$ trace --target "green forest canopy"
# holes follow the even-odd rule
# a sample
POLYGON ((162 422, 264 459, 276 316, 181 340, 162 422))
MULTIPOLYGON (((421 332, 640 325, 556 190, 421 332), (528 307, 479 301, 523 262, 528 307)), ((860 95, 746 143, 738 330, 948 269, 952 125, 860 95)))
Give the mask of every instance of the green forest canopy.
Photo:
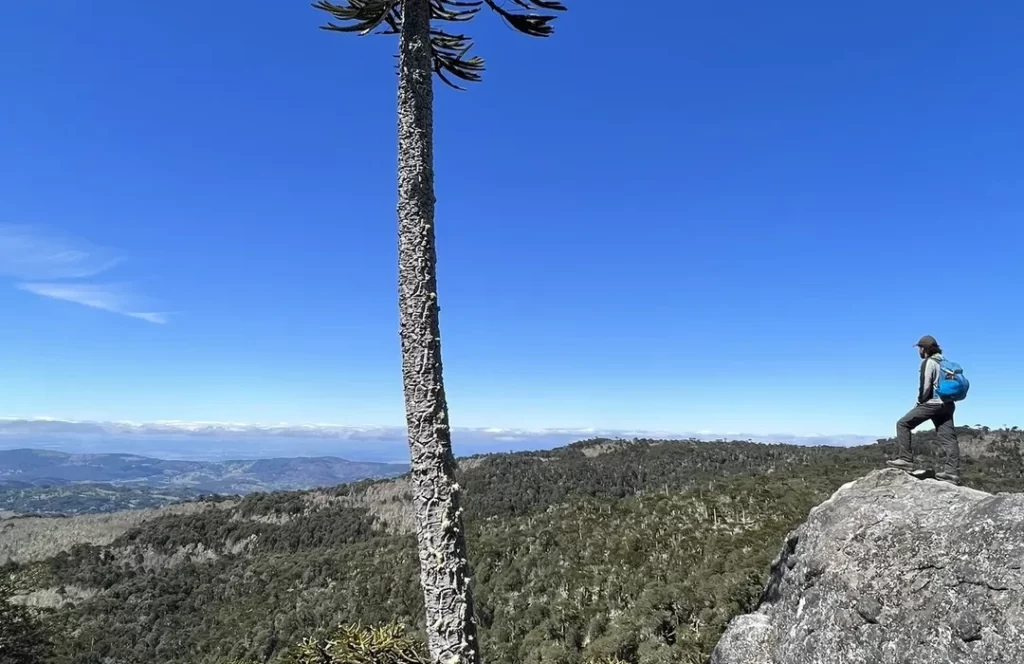
MULTIPOLYGON (((496 455, 463 460, 460 482, 465 488, 469 544, 485 660, 492 664, 574 663, 615 658, 628 663, 704 663, 729 619, 756 606, 770 564, 786 534, 840 485, 882 465, 888 445, 853 448, 816 448, 763 444, 593 440, 548 452, 496 455)), ((407 625, 414 640, 422 637, 423 620, 414 541, 407 524, 409 496, 402 491, 402 479, 342 486, 325 492, 258 493, 224 507, 148 520, 106 546, 80 545, 46 560, 4 568, 22 592, 54 588, 65 603, 44 615, 47 626, 59 635, 50 661, 59 664, 108 664, 136 662, 219 664, 234 659, 284 663, 303 638, 320 639, 341 625, 407 625)), ((963 430, 967 484, 991 491, 1023 489, 1020 433, 963 430)), ((917 438, 933 461, 929 434, 917 438)))

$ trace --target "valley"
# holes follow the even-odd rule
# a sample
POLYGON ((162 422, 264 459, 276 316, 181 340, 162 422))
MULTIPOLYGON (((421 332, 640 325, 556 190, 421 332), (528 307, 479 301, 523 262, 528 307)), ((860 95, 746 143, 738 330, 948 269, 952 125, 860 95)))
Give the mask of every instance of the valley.
POLYGON ((90 513, 162 505, 207 494, 245 494, 258 491, 309 489, 373 478, 393 477, 408 471, 408 464, 351 461, 335 457, 305 457, 226 461, 199 461, 165 460, 130 454, 75 454, 39 449, 0 450, 0 510, 28 513, 90 513))
MULTIPOLYGON (((582 663, 614 656, 626 662, 704 663, 730 617, 750 610, 761 594, 770 563, 787 534, 840 485, 883 465, 891 443, 845 448, 722 442, 596 439, 545 452, 487 455, 459 461, 484 658, 494 664, 582 663)), ((402 477, 363 481, 327 489, 251 494, 235 499, 216 499, 106 515, 3 520, 4 574, 13 584, 16 602, 38 606, 50 628, 61 635, 51 661, 55 664, 146 662, 220 664, 243 658, 263 662, 285 662, 292 647, 304 637, 322 635, 339 624, 405 623, 419 639, 424 629, 408 488, 402 477)), ((966 454, 965 484, 990 491, 1024 490, 1021 433, 964 429, 960 431, 966 454)), ((925 462, 935 462, 930 432, 920 434, 925 462)))

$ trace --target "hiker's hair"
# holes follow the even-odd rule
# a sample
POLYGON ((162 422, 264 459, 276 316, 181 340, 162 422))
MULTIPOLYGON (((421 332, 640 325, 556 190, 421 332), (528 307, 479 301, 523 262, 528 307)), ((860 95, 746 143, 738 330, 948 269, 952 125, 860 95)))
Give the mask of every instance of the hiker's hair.
POLYGON ((921 347, 926 357, 930 357, 942 353, 941 347, 937 343, 921 347))

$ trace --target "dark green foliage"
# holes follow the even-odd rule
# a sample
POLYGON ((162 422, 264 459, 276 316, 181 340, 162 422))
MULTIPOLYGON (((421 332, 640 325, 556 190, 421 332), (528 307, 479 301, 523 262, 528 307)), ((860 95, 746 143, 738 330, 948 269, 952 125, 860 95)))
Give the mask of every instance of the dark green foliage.
POLYGON ((470 540, 476 558, 488 563, 477 568, 478 599, 489 661, 505 662, 580 661, 580 656, 617 657, 630 661, 698 661, 706 657, 727 621, 739 610, 751 607, 762 590, 764 575, 783 535, 826 495, 822 487, 805 481, 770 478, 743 478, 685 492, 646 493, 621 500, 585 499, 526 518, 514 519, 506 528, 481 528, 470 540))
MULTIPOLYGON (((484 659, 489 664, 579 664, 590 661, 703 664, 729 618, 756 605, 770 564, 788 532, 840 485, 884 464, 890 444, 847 449, 755 444, 597 440, 549 452, 488 456, 465 461, 458 480, 466 489, 467 528, 484 659)), ((286 662, 290 651, 306 637, 323 644, 337 625, 408 623, 412 642, 424 641, 423 607, 414 537, 391 532, 376 514, 410 504, 399 485, 382 494, 387 481, 369 481, 334 489, 315 500, 303 492, 251 495, 233 507, 153 519, 106 547, 80 546, 37 565, 7 567, 24 583, 45 588, 74 587, 101 591, 87 600, 72 599, 47 620, 62 634, 53 664, 131 663, 206 664, 244 658, 257 662, 286 662), (386 496, 378 507, 359 501, 368 495, 386 496)), ((964 431, 960 433, 967 456, 966 484, 989 490, 1024 490, 1021 434, 964 431)), ((931 433, 914 438, 926 462, 935 463, 931 433)))
MULTIPOLYGON (((344 509, 313 511, 302 516, 299 528, 283 528, 271 523, 242 518, 234 510, 212 510, 203 519, 195 519, 190 515, 174 515, 163 517, 159 529, 140 528, 129 533, 115 544, 148 548, 169 554, 183 546, 196 545, 218 550, 252 539, 252 546, 262 552, 285 553, 328 546, 335 547, 354 542, 364 541, 373 535, 373 519, 362 509, 344 509)), ((239 510, 244 517, 248 506, 244 500, 239 510)), ((259 513, 265 517, 282 513, 276 511, 259 513)))
POLYGON ((708 482, 753 474, 795 474, 830 482, 853 476, 884 461, 884 453, 880 446, 861 448, 819 448, 737 442, 718 444, 684 442, 591 440, 546 453, 522 453, 485 457, 482 463, 463 475, 462 482, 467 494, 467 517, 471 519, 524 514, 558 504, 573 496, 623 498, 645 491, 684 490, 708 482), (587 456, 590 449, 602 447, 609 450, 595 456, 587 456))
MULTIPOLYGON (((547 37, 553 33, 553 22, 557 12, 565 11, 566 7, 556 0, 512 0, 508 2, 501 0, 429 0, 432 24, 455 24, 468 22, 474 18, 485 4, 513 29, 528 36, 547 37)), ((379 29, 381 34, 399 34, 405 0, 346 0, 338 4, 325 0, 318 0, 312 6, 330 14, 334 20, 323 26, 326 30, 367 34, 379 29)), ((477 56, 467 56, 473 45, 473 38, 463 33, 433 25, 431 29, 431 38, 433 69, 440 79, 450 86, 459 88, 449 76, 468 82, 478 82, 484 69, 484 60, 477 56)))
POLYGON ((9 602, 14 590, 0 578, 0 664, 41 664, 47 660, 49 654, 50 642, 35 612, 25 607, 9 602))

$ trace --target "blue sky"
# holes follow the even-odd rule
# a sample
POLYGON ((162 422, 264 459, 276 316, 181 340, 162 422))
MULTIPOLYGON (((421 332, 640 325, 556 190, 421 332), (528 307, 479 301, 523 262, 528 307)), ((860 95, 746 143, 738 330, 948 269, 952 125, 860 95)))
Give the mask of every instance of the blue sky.
MULTIPOLYGON (((436 113, 438 217, 443 340, 453 423, 466 427, 587 427, 635 430, 885 434, 913 401, 917 367, 912 342, 933 333, 973 379, 972 396, 961 408, 961 423, 1024 424, 1018 392, 1024 357, 1015 349, 1023 335, 1024 93, 1020 3, 657 2, 647 17, 624 17, 621 2, 574 0, 549 41, 519 37, 485 14, 472 27, 489 67, 485 82, 464 93, 438 89, 436 113)), ((0 416, 134 421, 179 420, 397 425, 402 423, 395 280, 395 41, 318 32, 323 17, 304 2, 226 3, 57 2, 11 3, 0 32, 0 416)))

